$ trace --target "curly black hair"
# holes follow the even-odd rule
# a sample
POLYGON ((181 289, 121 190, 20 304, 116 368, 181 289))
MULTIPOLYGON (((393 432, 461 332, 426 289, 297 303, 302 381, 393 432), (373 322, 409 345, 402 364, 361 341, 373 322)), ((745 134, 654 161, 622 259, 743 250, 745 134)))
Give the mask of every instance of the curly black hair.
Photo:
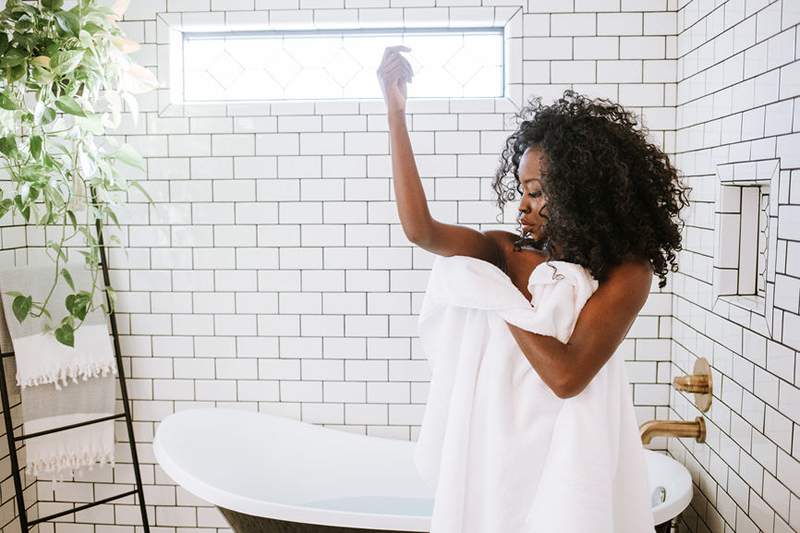
MULTIPOLYGON (((689 204, 687 192, 693 189, 682 184, 667 155, 647 139, 648 130, 638 122, 634 114, 608 99, 591 99, 568 88, 552 105, 542 105, 541 97, 531 97, 516 115, 520 125, 507 139, 492 186, 498 196, 498 205, 502 212, 504 204, 515 199, 515 192, 523 194, 518 171, 520 160, 527 147, 538 147, 544 154, 541 181, 547 204, 546 222, 543 231, 551 242, 558 243, 558 259, 583 265, 599 281, 606 279, 610 268, 622 262, 628 254, 647 259, 660 279, 659 288, 666 286, 667 261, 673 272, 677 271, 675 251, 681 251, 681 234, 684 224, 678 213, 689 204)), ((513 244, 517 250, 524 244, 539 245, 523 235, 513 244)))

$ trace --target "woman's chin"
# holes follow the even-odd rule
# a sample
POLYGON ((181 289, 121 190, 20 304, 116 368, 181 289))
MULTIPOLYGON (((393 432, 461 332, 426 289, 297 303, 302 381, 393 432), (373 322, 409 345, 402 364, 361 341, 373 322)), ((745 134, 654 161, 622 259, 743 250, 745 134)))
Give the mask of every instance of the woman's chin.
POLYGON ((532 247, 538 249, 542 249, 544 244, 545 239, 538 239, 532 234, 528 233, 524 233, 518 241, 521 246, 532 247))

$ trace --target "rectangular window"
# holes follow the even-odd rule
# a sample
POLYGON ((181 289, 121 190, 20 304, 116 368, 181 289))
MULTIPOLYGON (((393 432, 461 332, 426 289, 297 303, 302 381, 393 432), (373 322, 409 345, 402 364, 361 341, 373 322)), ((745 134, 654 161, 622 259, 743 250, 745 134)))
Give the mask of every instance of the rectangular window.
POLYGON ((402 44, 412 49, 405 54, 412 66, 415 75, 408 89, 408 96, 425 98, 504 97, 504 44, 503 28, 450 28, 352 29, 210 32, 181 32, 182 75, 181 93, 184 103, 231 101, 383 98, 376 74, 385 47, 402 44))

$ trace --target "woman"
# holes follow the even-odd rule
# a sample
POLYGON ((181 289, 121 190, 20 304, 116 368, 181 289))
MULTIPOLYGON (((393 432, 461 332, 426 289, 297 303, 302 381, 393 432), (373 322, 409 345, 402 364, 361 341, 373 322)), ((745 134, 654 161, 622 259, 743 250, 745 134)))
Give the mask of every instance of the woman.
POLYGON ((410 64, 399 52, 411 50, 404 46, 387 47, 377 72, 387 107, 390 131, 394 189, 403 230, 410 242, 441 256, 465 255, 488 261, 503 270, 528 300, 531 296, 527 287, 533 269, 543 261, 562 260, 585 266, 600 283, 581 311, 568 342, 507 325, 531 366, 559 398, 569 398, 581 393, 622 342, 650 293, 653 272, 660 276, 659 289, 666 284, 667 263, 676 271, 675 251, 681 251, 681 228, 675 220, 688 202, 687 194, 666 154, 647 140, 632 114, 607 100, 591 100, 570 91, 550 106, 543 106, 538 98, 522 108, 517 117, 523 120, 507 141, 493 185, 500 208, 518 192, 522 194, 518 209, 521 235, 499 230, 479 231, 463 226, 444 223, 431 218, 414 159, 405 122, 406 87, 413 75, 410 64))

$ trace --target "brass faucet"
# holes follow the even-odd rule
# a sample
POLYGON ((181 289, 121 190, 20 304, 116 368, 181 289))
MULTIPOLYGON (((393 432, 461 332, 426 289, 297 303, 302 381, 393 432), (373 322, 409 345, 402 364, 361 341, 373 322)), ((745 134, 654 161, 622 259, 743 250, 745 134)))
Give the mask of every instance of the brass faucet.
POLYGON ((659 436, 688 437, 695 438, 697 442, 701 443, 705 442, 706 432, 706 427, 705 422, 702 416, 697 416, 694 421, 658 420, 651 420, 644 423, 640 426, 640 436, 643 444, 649 444, 653 438, 659 436))
MULTIPOLYGON (((643 444, 649 444, 654 436, 690 437, 701 443, 705 442, 706 432, 705 420, 702 416, 698 416, 692 421, 660 420, 652 420, 644 422, 640 427, 640 436, 643 444)), ((712 397, 712 381, 711 368, 707 360, 701 357, 696 360, 692 374, 675 377, 673 381, 674 388, 679 391, 694 393, 694 404, 701 412, 705 412, 710 408, 712 397)))

